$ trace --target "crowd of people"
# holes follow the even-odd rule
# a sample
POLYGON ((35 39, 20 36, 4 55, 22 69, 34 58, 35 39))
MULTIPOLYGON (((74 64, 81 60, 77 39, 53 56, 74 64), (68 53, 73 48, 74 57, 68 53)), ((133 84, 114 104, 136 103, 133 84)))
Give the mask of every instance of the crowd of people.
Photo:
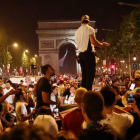
POLYGON ((42 67, 42 73, 45 75, 39 79, 34 85, 25 86, 22 80, 17 86, 8 79, 4 83, 2 77, 0 80, 0 140, 13 140, 11 139, 24 140, 32 139, 41 140, 124 140, 122 139, 131 140, 138 140, 140 137, 140 102, 140 71, 136 71, 133 78, 125 74, 121 76, 117 75, 108 75, 106 74, 95 78, 93 83, 92 90, 88 90, 85 88, 81 87, 81 75, 76 76, 74 75, 54 75, 54 70, 50 65, 46 65, 42 67))
POLYGON ((126 140, 139 140, 140 138, 140 71, 136 71, 133 77, 125 74, 121 75, 111 75, 105 74, 101 76, 95 76, 96 70, 96 49, 97 47, 101 49, 110 45, 109 43, 103 41, 101 42, 96 39, 96 32, 94 28, 90 26, 90 19, 88 15, 83 15, 81 18, 81 26, 75 31, 75 39, 77 46, 77 50, 79 54, 76 58, 81 67, 82 75, 73 75, 69 74, 61 75, 55 75, 55 71, 51 65, 47 64, 41 67, 41 71, 43 75, 36 83, 25 86, 22 80, 18 83, 14 83, 8 78, 5 80, 0 77, 0 140, 126 140))

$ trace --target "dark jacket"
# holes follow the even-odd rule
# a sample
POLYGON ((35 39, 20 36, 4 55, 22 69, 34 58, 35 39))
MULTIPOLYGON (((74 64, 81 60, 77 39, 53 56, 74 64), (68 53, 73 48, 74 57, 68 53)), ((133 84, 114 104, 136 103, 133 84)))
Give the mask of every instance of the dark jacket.
POLYGON ((79 136, 79 140, 124 140, 124 138, 114 130, 111 126, 107 124, 102 125, 100 124, 96 124, 98 125, 91 127, 86 128, 88 129, 83 130, 83 134, 79 136))

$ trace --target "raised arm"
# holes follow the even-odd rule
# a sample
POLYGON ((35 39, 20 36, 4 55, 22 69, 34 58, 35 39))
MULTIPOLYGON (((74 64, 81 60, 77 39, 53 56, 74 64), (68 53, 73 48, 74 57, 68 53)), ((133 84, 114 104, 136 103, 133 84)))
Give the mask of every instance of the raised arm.
POLYGON ((91 43, 92 44, 96 47, 106 47, 110 45, 109 43, 103 42, 102 43, 97 40, 95 36, 95 34, 91 34, 93 35, 90 35, 90 39, 91 43))
POLYGON ((31 116, 36 113, 36 112, 35 108, 30 114, 26 115, 21 115, 20 117, 22 122, 26 121, 26 120, 30 119, 31 116))
POLYGON ((18 91, 11 89, 13 90, 11 90, 7 93, 1 97, 0 98, 0 103, 1 103, 9 96, 17 93, 18 91))

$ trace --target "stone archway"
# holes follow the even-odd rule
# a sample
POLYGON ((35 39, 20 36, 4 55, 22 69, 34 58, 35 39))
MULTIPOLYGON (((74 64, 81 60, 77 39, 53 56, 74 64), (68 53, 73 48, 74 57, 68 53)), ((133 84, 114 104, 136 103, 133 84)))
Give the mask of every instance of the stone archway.
MULTIPOLYGON (((38 34, 39 44, 39 55, 42 59, 42 64, 44 64, 48 63, 52 65, 56 72, 57 75, 59 72, 59 52, 62 46, 68 44, 72 44, 77 50, 77 46, 76 44, 74 35, 76 30, 81 26, 81 25, 80 21, 39 21, 38 24, 38 29, 36 30, 37 36, 38 34)), ((81 69, 79 65, 75 59, 76 65, 77 74, 79 74, 81 73, 81 69)), ((95 21, 90 21, 90 24, 94 29, 95 25, 95 21)), ((76 50, 75 54, 78 55, 78 53, 76 49, 75 52, 76 50)), ((97 33, 97 30, 96 31, 97 33)))
POLYGON ((61 59, 65 54, 67 49, 68 52, 67 55, 65 59, 62 67, 59 66, 59 73, 62 74, 68 73, 71 74, 77 74, 77 71, 76 62, 77 64, 76 59, 76 51, 75 51, 76 49, 74 45, 70 43, 66 43, 62 45, 59 49, 59 59, 61 59))
MULTIPOLYGON (((76 62, 76 55, 78 55, 77 46, 76 42, 74 41, 76 40, 65 38, 67 39, 60 40, 57 44, 57 48, 60 52, 60 48, 64 45, 68 44, 72 44, 75 48, 75 55, 74 58, 75 56, 76 68, 76 74, 80 74, 81 73, 81 69, 80 65, 76 62)), ((60 60, 60 57, 59 58, 60 60)), ((59 69, 60 71, 60 68, 59 69)))

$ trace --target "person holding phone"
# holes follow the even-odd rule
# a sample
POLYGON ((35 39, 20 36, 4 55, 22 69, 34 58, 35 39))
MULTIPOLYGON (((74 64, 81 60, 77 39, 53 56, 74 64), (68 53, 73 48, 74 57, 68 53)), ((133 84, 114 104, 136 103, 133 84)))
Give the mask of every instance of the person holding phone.
MULTIPOLYGON (((6 98, 9 97, 10 95, 14 95, 19 92, 17 90, 12 89, 4 95, 3 95, 0 97, 0 105, 2 107, 3 105, 2 104, 6 98)), ((3 131, 3 125, 2 126, 1 119, 0 119, 0 134, 3 131)), ((1 88, 2 91, 1 92, 3 92, 3 88, 1 88)), ((2 94, 3 94, 3 93, 2 94)))
MULTIPOLYGON (((53 84, 52 88, 52 92, 50 98, 52 101, 59 103, 60 102, 59 99, 58 92, 58 88, 57 84, 53 84)), ((51 110, 54 114, 54 116, 55 118, 59 116, 59 109, 55 106, 57 105, 50 105, 51 110)))
MULTIPOLYGON (((127 107, 131 105, 129 104, 132 104, 134 102, 133 99, 134 97, 136 99, 136 103, 139 104, 138 98, 139 100, 140 96, 140 74, 137 74, 140 72, 138 71, 135 72, 135 78, 134 76, 135 80, 131 83, 129 90, 123 95, 125 96, 122 96, 122 102, 126 108, 127 107)), ((138 105, 138 106, 140 110, 140 105, 138 105)))
POLYGON ((99 121, 104 124, 109 124, 120 134, 125 137, 127 129, 131 127, 133 124, 134 120, 133 116, 127 113, 119 113, 114 111, 116 102, 118 100, 116 100, 117 95, 114 89, 110 87, 103 87, 100 92, 101 92, 102 95, 104 99, 105 109, 107 114, 107 118, 103 120, 99 121))

